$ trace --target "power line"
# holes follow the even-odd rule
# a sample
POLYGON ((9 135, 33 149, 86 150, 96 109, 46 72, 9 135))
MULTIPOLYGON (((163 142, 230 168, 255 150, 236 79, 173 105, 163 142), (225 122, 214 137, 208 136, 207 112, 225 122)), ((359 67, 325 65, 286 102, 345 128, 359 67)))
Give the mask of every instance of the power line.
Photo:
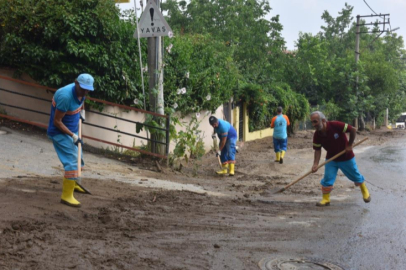
MULTIPOLYGON (((366 1, 367 0, 363 0, 366 5, 368 6, 371 11, 377 15, 382 18, 382 17, 381 15, 376 13, 369 5, 366 1)), ((389 23, 390 32, 392 32, 390 21, 389 17, 388 20, 388 25, 389 23)), ((383 17, 384 19, 386 18, 384 17, 383 17)))
POLYGON ((365 0, 363 0, 365 4, 369 7, 369 9, 377 15, 382 18, 382 17, 375 12, 369 5, 365 0))

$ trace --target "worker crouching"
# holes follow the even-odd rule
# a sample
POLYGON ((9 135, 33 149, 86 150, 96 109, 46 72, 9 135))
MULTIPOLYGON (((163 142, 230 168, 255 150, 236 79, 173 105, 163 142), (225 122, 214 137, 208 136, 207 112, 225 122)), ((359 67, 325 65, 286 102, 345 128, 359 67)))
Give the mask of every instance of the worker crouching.
POLYGON ((237 133, 233 126, 228 122, 224 120, 218 119, 214 116, 210 116, 209 121, 210 125, 214 128, 214 134, 218 134, 217 135, 220 141, 219 144, 219 150, 216 154, 216 157, 220 156, 222 166, 222 170, 216 172, 219 175, 224 175, 229 174, 229 176, 234 176, 235 172, 235 159, 236 149, 237 133))

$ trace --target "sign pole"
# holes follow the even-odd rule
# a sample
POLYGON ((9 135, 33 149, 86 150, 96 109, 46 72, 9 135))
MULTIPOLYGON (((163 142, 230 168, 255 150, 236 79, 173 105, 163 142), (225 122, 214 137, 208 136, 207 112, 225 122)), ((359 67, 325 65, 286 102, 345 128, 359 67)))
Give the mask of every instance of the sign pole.
MULTIPOLYGON (((162 45, 161 38, 163 36, 167 36, 172 37, 172 31, 170 27, 167 23, 160 10, 160 0, 147 0, 147 4, 142 14, 134 34, 134 38, 138 38, 144 37, 148 38, 148 65, 150 110, 164 115, 163 74, 162 45)), ((162 152, 166 149, 157 149, 157 143, 153 141, 164 139, 151 134, 151 152, 156 153, 162 152)))

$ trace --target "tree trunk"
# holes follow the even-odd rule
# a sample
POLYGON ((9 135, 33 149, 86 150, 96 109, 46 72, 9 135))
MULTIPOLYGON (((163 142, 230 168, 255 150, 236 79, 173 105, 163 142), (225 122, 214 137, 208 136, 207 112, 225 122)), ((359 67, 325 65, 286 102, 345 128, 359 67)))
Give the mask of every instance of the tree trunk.
POLYGON ((365 130, 365 122, 363 117, 361 117, 363 116, 359 117, 359 130, 361 131, 365 130))

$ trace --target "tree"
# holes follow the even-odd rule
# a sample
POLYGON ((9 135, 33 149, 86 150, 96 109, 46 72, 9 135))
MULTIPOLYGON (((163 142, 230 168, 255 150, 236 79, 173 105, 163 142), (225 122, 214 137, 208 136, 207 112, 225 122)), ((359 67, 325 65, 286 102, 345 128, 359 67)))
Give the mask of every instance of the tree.
POLYGON ((120 13, 112 0, 81 0, 73 1, 51 0, 2 0, 0 4, 0 65, 16 68, 19 73, 26 73, 40 83, 52 87, 58 87, 72 82, 77 75, 85 72, 94 75, 96 91, 91 95, 119 103, 130 102, 135 98, 142 98, 140 74, 140 67, 137 61, 138 51, 136 40, 132 38, 134 27, 128 20, 120 20, 120 13))
POLYGON ((233 58, 245 80, 254 82, 263 73, 264 67, 267 63, 267 57, 268 53, 276 50, 281 50, 285 42, 281 36, 282 25, 279 22, 279 16, 274 17, 269 21, 264 18, 271 11, 268 1, 246 0, 191 0, 189 4, 184 1, 169 0, 162 5, 163 9, 168 11, 168 23, 181 34, 187 33, 196 34, 211 34, 214 39, 222 41, 233 50, 233 58))
POLYGON ((226 47, 224 43, 215 40, 208 34, 203 35, 195 34, 186 34, 182 35, 177 35, 172 39, 166 39, 167 44, 165 58, 165 80, 164 85, 166 101, 166 106, 174 108, 185 114, 193 112, 197 113, 203 110, 215 111, 221 104, 229 100, 233 94, 233 90, 236 86, 239 74, 232 57, 232 50, 226 47))
MULTIPOLYGON (((314 36, 310 34, 300 34, 297 44, 298 49, 292 57, 287 58, 286 65, 282 65, 285 75, 284 79, 295 91, 305 94, 312 106, 325 105, 332 110, 334 117, 339 120, 351 122, 355 118, 359 117, 363 120, 366 115, 375 117, 389 106, 396 108, 397 113, 402 108, 406 109, 404 105, 402 90, 399 86, 403 81, 405 69, 404 63, 400 60, 404 54, 403 39, 391 34, 381 37, 377 34, 362 34, 360 45, 360 60, 356 66, 354 59, 355 37, 356 26, 352 21, 351 13, 353 8, 347 4, 335 19, 326 10, 321 17, 325 20, 326 26, 322 26, 322 31, 314 36)), ((363 25, 360 32, 364 32, 368 29, 363 25)), ((375 27, 376 31, 380 30, 375 27)))

